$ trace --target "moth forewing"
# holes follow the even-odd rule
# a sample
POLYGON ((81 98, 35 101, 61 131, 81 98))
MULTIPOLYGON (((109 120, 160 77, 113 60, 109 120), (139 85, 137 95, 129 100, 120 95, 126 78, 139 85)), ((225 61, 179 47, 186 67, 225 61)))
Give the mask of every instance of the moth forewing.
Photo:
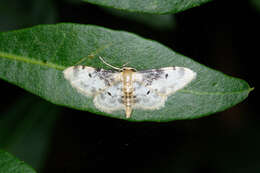
POLYGON ((157 92, 161 95, 163 95, 167 96, 174 93, 179 90, 186 86, 189 83, 196 77, 196 73, 189 69, 184 67, 163 67, 165 68, 147 70, 136 72, 135 77, 136 80, 140 82, 145 86, 156 92, 157 92))

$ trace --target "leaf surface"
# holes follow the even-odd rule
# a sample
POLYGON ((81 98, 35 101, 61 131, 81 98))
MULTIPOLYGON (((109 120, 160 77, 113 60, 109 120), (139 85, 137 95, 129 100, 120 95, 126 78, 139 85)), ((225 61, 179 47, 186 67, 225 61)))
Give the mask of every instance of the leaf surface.
POLYGON ((155 14, 164 14, 175 13, 186 10, 187 9, 201 5, 207 2, 212 1, 210 0, 83 0, 83 1, 94 4, 113 8, 132 12, 146 13, 155 14))
POLYGON ((0 173, 36 173, 31 167, 27 165, 23 162, 19 160, 10 154, 6 152, 0 150, 0 173))
POLYGON ((121 68, 124 63, 138 70, 141 70, 173 66, 187 67, 196 72, 198 76, 188 86, 169 97, 165 105, 162 109, 150 111, 138 110, 134 110, 130 120, 135 121, 169 121, 181 119, 191 119, 200 117, 224 110, 244 100, 252 90, 246 82, 240 79, 234 78, 206 67, 188 58, 173 51, 157 42, 145 39, 133 34, 126 32, 112 30, 90 25, 68 24, 51 25, 37 26, 32 28, 4 33, 0 33, 0 78, 23 88, 28 91, 37 95, 55 104, 104 115, 124 119, 125 115, 123 110, 109 114, 100 111, 93 105, 93 98, 86 97, 78 93, 64 78, 62 71, 69 66, 80 65, 85 65, 97 68, 112 69, 101 62, 98 56, 102 56, 108 63, 121 68))

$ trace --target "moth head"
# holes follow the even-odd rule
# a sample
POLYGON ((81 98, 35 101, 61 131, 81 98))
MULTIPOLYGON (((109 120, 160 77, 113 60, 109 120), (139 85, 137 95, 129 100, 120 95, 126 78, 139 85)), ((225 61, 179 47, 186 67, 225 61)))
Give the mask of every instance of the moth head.
POLYGON ((119 70, 121 71, 134 71, 132 72, 138 71, 134 68, 130 67, 124 67, 119 70))

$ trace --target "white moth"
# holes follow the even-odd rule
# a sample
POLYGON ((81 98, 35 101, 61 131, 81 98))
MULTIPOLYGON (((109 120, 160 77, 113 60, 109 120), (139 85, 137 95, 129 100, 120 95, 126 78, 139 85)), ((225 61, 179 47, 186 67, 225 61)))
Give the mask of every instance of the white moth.
POLYGON ((67 79, 74 88, 80 93, 88 97, 93 97, 94 105, 101 111, 108 113, 119 110, 125 110, 126 118, 130 118, 133 109, 153 110, 163 108, 168 96, 183 88, 196 77, 196 73, 189 68, 181 67, 167 67, 156 69, 137 71, 133 68, 129 67, 124 67, 121 69, 113 66, 107 63, 100 57, 103 62, 111 67, 115 68, 117 71, 98 69, 91 67, 79 65, 80 66, 73 66, 69 67, 63 71, 65 79, 67 79))

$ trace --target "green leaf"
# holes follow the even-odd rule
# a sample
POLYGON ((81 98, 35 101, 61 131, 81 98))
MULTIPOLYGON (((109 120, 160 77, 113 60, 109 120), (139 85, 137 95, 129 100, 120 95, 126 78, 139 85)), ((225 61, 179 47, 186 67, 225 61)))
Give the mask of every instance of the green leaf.
POLYGON ((10 154, 6 152, 0 150, 0 173, 36 173, 32 168, 24 163, 25 162, 20 161, 16 158, 10 154))
POLYGON ((28 91, 37 95, 55 104, 66 106, 77 109, 89 111, 98 114, 125 119, 125 115, 123 110, 110 114, 104 113, 95 108, 92 99, 84 96, 80 94, 64 79, 62 71, 67 67, 80 64, 97 68, 112 69, 101 62, 98 56, 102 56, 106 61, 114 66, 120 67, 127 62, 130 67, 140 70, 173 66, 188 67, 197 73, 197 78, 186 87, 168 98, 165 105, 162 109, 150 111, 138 110, 134 110, 130 120, 137 121, 168 121, 182 119, 190 119, 200 117, 224 110, 240 102, 246 98, 251 90, 249 86, 245 81, 235 78, 230 77, 222 73, 206 67, 188 58, 176 53, 155 41, 148 40, 127 32, 112 30, 90 25, 68 24, 37 26, 32 28, 4 33, 0 33, 0 78, 23 88, 28 91))
POLYGON ((149 27, 150 28, 160 30, 170 30, 174 28, 176 24, 176 22, 174 17, 176 16, 170 14, 162 15, 154 14, 136 13, 130 13, 125 11, 113 9, 111 8, 103 8, 103 10, 108 12, 112 14, 113 15, 118 16, 123 19, 125 19, 136 22, 149 27))
POLYGON ((103 6, 110 7, 117 9, 124 10, 132 12, 148 13, 155 14, 162 14, 175 13, 186 10, 187 9, 201 5, 207 2, 212 1, 210 0, 83 0, 83 1, 103 6))
POLYGON ((1 0, 0 11, 1 11, 0 20, 0 31, 7 31, 11 29, 15 29, 20 28, 27 26, 32 26, 38 24, 56 23, 57 13, 54 4, 52 0, 36 0, 38 1, 32 0, 23 1, 17 0, 1 0))

